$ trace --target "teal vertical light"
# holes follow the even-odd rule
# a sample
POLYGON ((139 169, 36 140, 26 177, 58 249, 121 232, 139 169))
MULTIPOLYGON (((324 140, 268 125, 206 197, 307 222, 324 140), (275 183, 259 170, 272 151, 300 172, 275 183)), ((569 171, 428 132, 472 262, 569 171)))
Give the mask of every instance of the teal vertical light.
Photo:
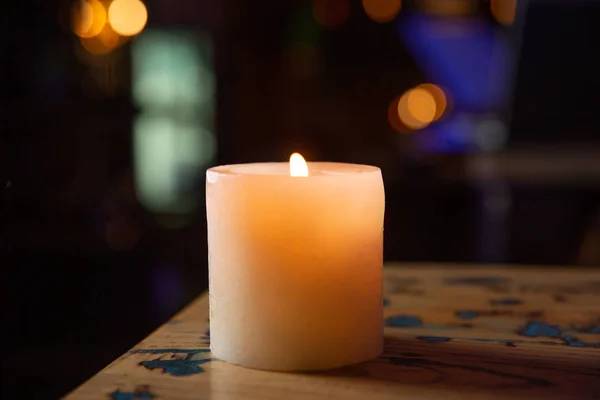
POLYGON ((134 123, 134 171, 135 187, 140 203, 151 212, 185 214, 193 211, 198 203, 197 183, 201 178, 204 167, 209 164, 215 153, 215 142, 213 132, 214 98, 215 86, 211 44, 208 38, 199 36, 189 31, 178 31, 146 30, 132 45, 132 93, 134 102, 142 111, 134 123))

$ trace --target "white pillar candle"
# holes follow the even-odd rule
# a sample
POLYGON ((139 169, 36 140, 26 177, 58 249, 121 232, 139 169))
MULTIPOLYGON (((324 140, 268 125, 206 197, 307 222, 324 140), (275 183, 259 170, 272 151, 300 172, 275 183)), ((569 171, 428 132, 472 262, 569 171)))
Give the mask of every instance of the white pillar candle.
MULTIPOLYGON (((211 349, 215 356, 227 362, 252 368, 279 371, 323 370, 365 361, 380 355, 383 344, 382 274, 384 191, 381 173, 378 167, 341 163, 309 162, 307 171, 291 172, 289 163, 265 163, 218 166, 208 170, 206 195, 208 227, 211 349)), ((291 158, 293 168, 305 166, 304 159, 291 158)))

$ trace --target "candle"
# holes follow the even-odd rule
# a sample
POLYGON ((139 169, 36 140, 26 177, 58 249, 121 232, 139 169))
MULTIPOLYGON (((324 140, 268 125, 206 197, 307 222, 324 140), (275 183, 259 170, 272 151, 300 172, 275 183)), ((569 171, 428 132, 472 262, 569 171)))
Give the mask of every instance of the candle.
POLYGON ((383 343, 382 268, 384 190, 381 172, 377 167, 363 165, 321 162, 306 163, 299 154, 293 154, 289 163, 264 163, 218 166, 208 170, 206 199, 208 227, 211 349, 215 356, 227 362, 252 368, 279 371, 323 370, 365 361, 380 355, 383 343))

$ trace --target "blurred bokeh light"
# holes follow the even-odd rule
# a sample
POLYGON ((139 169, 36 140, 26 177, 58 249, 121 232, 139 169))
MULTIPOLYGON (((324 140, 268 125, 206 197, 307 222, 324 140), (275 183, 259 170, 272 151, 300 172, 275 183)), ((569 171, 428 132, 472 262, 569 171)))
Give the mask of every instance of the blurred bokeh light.
POLYGON ((402 121, 399 118, 398 106, 401 96, 396 96, 390 103, 388 107, 387 118, 388 118, 388 122, 393 129, 398 132, 403 133, 409 133, 409 129, 403 125, 402 121))
POLYGON ((129 37, 139 34, 144 28, 147 22, 148 16, 144 3, 139 0, 115 0, 102 3, 97 0, 80 0, 73 5, 71 15, 71 29, 80 39, 83 48, 92 55, 106 55, 127 41, 129 37))
POLYGON ((194 187, 196 180, 200 175, 200 167, 207 164, 214 154, 214 143, 211 134, 203 129, 200 122, 193 118, 177 118, 168 114, 162 115, 147 112, 137 118, 134 124, 134 143, 135 177, 136 192, 140 201, 148 210, 158 213, 173 213, 184 214, 193 211, 198 204, 194 187))
POLYGON ((135 104, 142 110, 134 123, 134 185, 140 203, 148 210, 157 214, 185 215, 192 212, 198 206, 198 183, 202 175, 202 169, 213 159, 216 150, 213 132, 214 92, 214 77, 211 42, 207 37, 199 36, 193 32, 181 30, 171 31, 150 29, 144 32, 132 45, 132 92, 135 104))
POLYGON ((434 84, 428 83, 424 83, 426 84, 419 85, 418 88, 427 91, 435 101, 435 113, 433 119, 435 121, 442 117, 442 115, 446 112, 448 103, 446 94, 440 87, 434 84))
POLYGON ((101 36, 100 34, 90 38, 81 38, 80 41, 83 48, 88 52, 93 55, 104 55, 110 53, 116 46, 118 42, 118 37, 116 43, 109 32, 101 36))
POLYGON ((448 100, 444 91, 437 85, 430 83, 425 83, 407 91, 393 100, 388 108, 388 121, 394 130, 404 133, 408 133, 425 128, 433 122, 438 120, 447 112, 448 100))
POLYGON ((115 32, 109 24, 106 24, 103 30, 98 34, 98 38, 107 49, 111 50, 117 47, 120 42, 120 38, 119 34, 115 32))
POLYGON ((517 0, 490 0, 490 7, 492 14, 496 20, 500 23, 504 25, 509 25, 513 23, 516 15, 517 0))
POLYGON ((143 2, 139 0, 114 0, 110 5, 108 9, 108 19, 113 29, 118 33, 124 36, 133 36, 140 33, 146 25, 148 17, 147 10, 143 2))
POLYGON ((365 11, 369 18, 376 22, 380 23, 384 23, 389 22, 396 18, 400 11, 402 6, 402 0, 362 0, 363 7, 365 11))
POLYGON ((96 0, 82 0, 77 2, 73 5, 72 14, 72 31, 78 36, 82 38, 91 38, 96 36, 101 32, 105 25, 107 16, 106 10, 103 4, 96 0))
POLYGON ((406 126, 412 129, 421 129, 433 122, 436 114, 436 103, 434 98, 431 93, 424 89, 418 87, 405 92, 400 98, 397 108, 400 121, 406 126))
POLYGON ((154 30, 147 30, 134 43, 132 50, 132 95, 137 106, 158 109, 169 107, 181 108, 183 105, 191 107, 202 107, 213 98, 215 84, 213 72, 202 59, 207 56, 202 53, 209 52, 205 43, 201 50, 192 36, 183 32, 169 32, 154 30))

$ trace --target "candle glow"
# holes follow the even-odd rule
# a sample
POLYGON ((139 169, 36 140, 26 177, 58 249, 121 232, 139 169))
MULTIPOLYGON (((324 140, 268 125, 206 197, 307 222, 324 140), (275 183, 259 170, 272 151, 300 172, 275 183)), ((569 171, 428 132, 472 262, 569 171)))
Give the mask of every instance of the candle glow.
POLYGON ((309 175, 308 170, 308 166, 303 156, 298 153, 293 153, 290 157, 290 162, 289 160, 290 168, 290 176, 295 177, 308 177, 309 175))

